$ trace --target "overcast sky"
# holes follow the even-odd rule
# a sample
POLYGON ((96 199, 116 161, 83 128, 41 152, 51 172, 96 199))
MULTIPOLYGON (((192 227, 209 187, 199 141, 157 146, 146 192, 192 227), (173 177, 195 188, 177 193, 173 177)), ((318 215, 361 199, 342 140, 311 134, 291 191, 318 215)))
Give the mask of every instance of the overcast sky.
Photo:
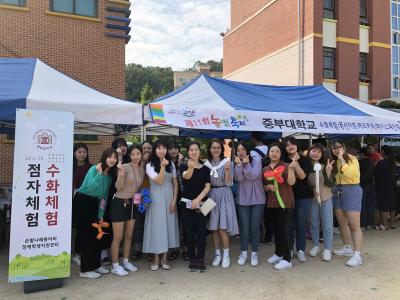
POLYGON ((132 29, 131 33, 132 37, 126 48, 126 63, 136 63, 148 66, 172 67, 176 71, 192 66, 195 61, 199 60, 206 61, 210 59, 218 60, 222 59, 222 38, 218 33, 226 31, 230 20, 230 0, 134 0, 131 6, 132 29))

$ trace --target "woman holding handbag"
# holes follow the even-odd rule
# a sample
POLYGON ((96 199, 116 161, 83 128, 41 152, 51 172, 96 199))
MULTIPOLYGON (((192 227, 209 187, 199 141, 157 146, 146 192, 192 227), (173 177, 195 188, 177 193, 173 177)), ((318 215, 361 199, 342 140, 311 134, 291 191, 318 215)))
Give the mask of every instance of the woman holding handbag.
POLYGON ((183 190, 181 205, 183 206, 182 211, 182 215, 184 224, 186 240, 190 262, 189 263, 189 271, 196 272, 205 272, 206 269, 204 261, 206 244, 206 235, 207 217, 202 214, 199 209, 200 205, 207 200, 207 195, 210 190, 210 172, 207 167, 200 163, 200 145, 196 142, 190 142, 187 147, 187 150, 189 158, 187 164, 182 166, 183 190))
POLYGON ((122 164, 122 162, 118 162, 118 177, 115 184, 116 192, 111 202, 110 209, 110 218, 112 223, 113 233, 113 238, 111 247, 112 265, 111 273, 120 276, 124 276, 128 275, 128 271, 133 272, 138 271, 136 267, 128 261, 132 242, 132 236, 137 212, 137 208, 133 203, 135 198, 140 198, 140 194, 138 194, 138 190, 142 183, 145 175, 144 167, 141 164, 142 152, 141 147, 137 145, 129 146, 127 153, 130 159, 129 163, 122 164), (123 254, 122 267, 118 261, 120 244, 123 239, 123 254))
POLYGON ((211 212, 208 229, 213 232, 212 236, 215 249, 215 255, 212 264, 215 267, 219 266, 222 260, 222 268, 224 269, 229 268, 230 264, 229 251, 229 235, 235 235, 239 233, 235 206, 234 199, 231 189, 233 182, 233 168, 230 160, 224 157, 224 146, 221 140, 213 139, 209 144, 207 149, 208 155, 208 159, 204 164, 210 169, 211 185, 211 190, 209 194, 210 198, 216 202, 216 206, 211 212), (221 254, 221 241, 223 248, 223 257, 221 254))
POLYGON ((154 144, 150 161, 146 166, 146 173, 150 180, 150 198, 153 202, 146 209, 146 214, 144 227, 143 246, 143 252, 154 254, 153 262, 151 264, 151 270, 155 271, 159 269, 160 264, 165 271, 170 269, 167 259, 168 250, 179 247, 179 238, 178 217, 176 211, 176 204, 178 193, 178 185, 176 169, 174 165, 171 161, 167 151, 167 144, 159 139, 154 144))

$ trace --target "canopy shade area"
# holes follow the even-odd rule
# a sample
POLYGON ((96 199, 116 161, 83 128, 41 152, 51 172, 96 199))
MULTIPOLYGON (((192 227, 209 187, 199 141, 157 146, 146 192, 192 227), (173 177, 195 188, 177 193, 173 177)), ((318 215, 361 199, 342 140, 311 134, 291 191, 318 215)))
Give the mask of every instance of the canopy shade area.
POLYGON ((384 135, 400 134, 400 114, 367 104, 338 93, 333 92, 322 86, 275 86, 245 83, 232 81, 202 75, 178 90, 152 101, 149 105, 153 123, 179 127, 184 135, 191 134, 195 131, 203 132, 203 137, 212 135, 218 137, 233 137, 237 133, 245 131, 260 131, 282 133, 299 133, 347 135, 367 134, 384 135))
POLYGON ((143 105, 115 98, 97 91, 65 75, 35 58, 0 58, 0 122, 3 126, 3 132, 9 130, 11 125, 15 123, 16 109, 22 108, 30 109, 73 112, 75 120, 75 132, 83 134, 95 134, 99 135, 112 134, 116 131, 113 124, 138 125, 143 125, 143 105))

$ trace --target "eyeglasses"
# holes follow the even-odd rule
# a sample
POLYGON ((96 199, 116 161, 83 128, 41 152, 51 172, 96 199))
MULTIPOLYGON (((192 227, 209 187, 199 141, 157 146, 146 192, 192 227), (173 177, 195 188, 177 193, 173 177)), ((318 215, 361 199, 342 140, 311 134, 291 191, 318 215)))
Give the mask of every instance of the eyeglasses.
POLYGON ((338 146, 330 148, 333 150, 337 150, 343 148, 343 146, 338 146))

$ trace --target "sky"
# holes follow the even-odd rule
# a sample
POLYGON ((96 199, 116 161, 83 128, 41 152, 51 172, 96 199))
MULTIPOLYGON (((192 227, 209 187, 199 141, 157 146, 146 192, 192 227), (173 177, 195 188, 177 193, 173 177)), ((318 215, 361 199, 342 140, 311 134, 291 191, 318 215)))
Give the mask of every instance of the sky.
POLYGON ((222 57, 222 37, 218 34, 227 30, 230 22, 230 0, 134 0, 131 5, 131 28, 131 39, 126 48, 126 63, 135 63, 150 66, 171 67, 175 70, 182 70, 192 66, 196 60, 207 61, 211 59, 219 61, 222 57))

